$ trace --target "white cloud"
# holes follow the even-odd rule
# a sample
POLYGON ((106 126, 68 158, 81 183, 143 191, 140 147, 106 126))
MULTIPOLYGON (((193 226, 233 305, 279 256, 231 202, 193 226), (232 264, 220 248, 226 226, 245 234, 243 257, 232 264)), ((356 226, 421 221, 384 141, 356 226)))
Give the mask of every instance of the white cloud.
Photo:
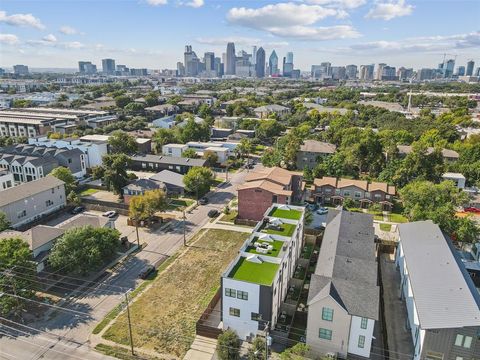
POLYGON ((156 6, 166 5, 168 2, 168 0, 146 0, 146 1, 149 5, 156 6))
POLYGON ((78 33, 78 32, 75 28, 68 26, 61 26, 59 30, 60 32, 66 35, 74 35, 78 33))
MULTIPOLYGON (((343 18, 349 15, 342 9, 338 9, 325 7, 318 5, 299 4, 290 2, 291 3, 284 3, 270 4, 256 9, 243 7, 230 9, 227 15, 227 19, 230 23, 258 30, 266 31, 275 36, 311 40, 323 40, 358 37, 359 33, 350 25, 343 25, 327 27, 318 27, 314 25, 327 17, 343 18)), ((330 3, 339 1, 333 0, 319 0, 330 3)))
POLYGON ((204 4, 204 0, 190 0, 192 1, 185 2, 181 2, 181 5, 187 6, 191 7, 196 8, 202 7, 204 4))
POLYGON ((17 36, 13 34, 0 34, 0 43, 10 45, 14 45, 20 42, 17 36))
POLYGON ((259 43, 261 40, 258 38, 241 37, 237 37, 233 36, 234 37, 226 37, 210 38, 206 38, 202 37, 196 38, 196 42, 202 44, 217 46, 225 46, 229 42, 234 42, 235 44, 244 45, 251 45, 259 43))
POLYGON ((366 4, 366 0, 306 0, 307 3, 312 4, 318 5, 335 7, 349 9, 353 9, 361 6, 365 4, 366 4))
POLYGON ((15 14, 9 15, 4 11, 0 11, 0 23, 2 22, 14 26, 20 26, 33 27, 39 29, 44 29, 45 27, 38 18, 36 18, 31 14, 15 14))
POLYGON ((390 0, 386 2, 377 2, 371 10, 367 13, 366 17, 374 19, 382 19, 388 21, 394 18, 399 17, 406 16, 411 14, 414 8, 413 6, 405 3, 405 0, 390 0))
POLYGON ((52 43, 57 42, 57 38, 52 34, 49 34, 45 36, 41 39, 47 42, 51 42, 52 43))
POLYGON ((355 44, 348 47, 349 48, 336 49, 333 51, 340 51, 346 53, 363 53, 367 52, 372 53, 384 53, 388 54, 393 53, 436 53, 440 54, 446 51, 459 50, 473 48, 473 49, 480 48, 480 31, 476 32, 443 36, 418 37, 402 39, 395 41, 386 41, 382 40, 355 44))

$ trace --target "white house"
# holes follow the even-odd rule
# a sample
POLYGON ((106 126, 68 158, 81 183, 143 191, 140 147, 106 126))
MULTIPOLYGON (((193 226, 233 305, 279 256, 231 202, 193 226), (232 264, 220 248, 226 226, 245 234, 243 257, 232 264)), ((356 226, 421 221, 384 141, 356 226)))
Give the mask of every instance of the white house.
POLYGON ((14 186, 15 185, 14 178, 12 173, 6 170, 0 170, 0 192, 10 188, 14 186))
POLYGON ((442 179, 454 182, 455 186, 462 190, 466 187, 465 186, 466 178, 461 173, 457 173, 447 172, 442 175, 442 179))
POLYGON ((188 146, 184 144, 167 144, 162 146, 162 154, 166 156, 181 157, 182 157, 183 152, 188 149, 188 146))
POLYGON ((257 224, 252 233, 241 248, 237 257, 228 267, 222 276, 221 282, 222 292, 222 320, 224 329, 230 328, 235 330, 241 339, 252 339, 267 326, 274 328, 279 320, 280 304, 287 296, 290 280, 294 273, 303 245, 304 207, 278 204, 274 204, 265 213, 265 219, 257 224))

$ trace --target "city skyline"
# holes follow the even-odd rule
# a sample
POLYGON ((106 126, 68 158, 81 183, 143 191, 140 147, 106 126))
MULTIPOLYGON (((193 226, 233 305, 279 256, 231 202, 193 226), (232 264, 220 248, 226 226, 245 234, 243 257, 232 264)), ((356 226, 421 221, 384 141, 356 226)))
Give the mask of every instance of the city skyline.
POLYGON ((183 1, 147 0, 138 2, 130 1, 121 2, 113 8, 108 0, 94 4, 96 11, 90 12, 88 17, 77 17, 78 13, 85 10, 86 1, 70 1, 67 7, 57 2, 5 1, 0 9, 0 43, 2 54, 0 66, 10 68, 16 64, 25 64, 32 68, 41 67, 76 68, 79 60, 91 61, 100 68, 102 59, 111 58, 136 68, 163 69, 175 69, 177 61, 182 58, 184 45, 191 44, 200 58, 206 52, 214 52, 218 58, 224 53, 228 42, 234 42, 237 51, 243 49, 250 52, 253 46, 264 48, 267 58, 274 49, 279 56, 279 67, 287 52, 295 53, 295 67, 309 72, 311 65, 327 61, 337 65, 383 63, 398 67, 433 68, 443 59, 443 53, 448 53, 447 58, 457 56, 456 65, 465 65, 471 58, 478 63, 480 56, 480 32, 477 28, 475 7, 480 11, 480 2, 468 1, 442 1, 442 6, 430 6, 431 2, 397 0, 387 1, 345 0, 308 0, 292 2, 263 1, 258 4, 242 1, 223 2, 212 0, 183 1), (469 6, 473 11, 462 12, 460 20, 453 17, 454 11, 469 6))

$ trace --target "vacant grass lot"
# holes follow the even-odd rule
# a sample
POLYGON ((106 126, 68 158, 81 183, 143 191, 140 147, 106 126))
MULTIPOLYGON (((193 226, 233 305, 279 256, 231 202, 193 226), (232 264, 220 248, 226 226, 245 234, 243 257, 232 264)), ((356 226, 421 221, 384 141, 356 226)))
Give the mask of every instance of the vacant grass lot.
POLYGON ((97 189, 90 188, 86 189, 81 192, 80 191, 80 196, 86 196, 94 194, 98 192, 99 190, 97 189))
POLYGON ((169 203, 167 207, 167 210, 174 211, 179 211, 184 209, 193 204, 196 201, 189 199, 184 198, 181 198, 177 199, 172 199, 169 203))
MULTIPOLYGON (((197 236, 198 241, 191 245, 184 254, 180 255, 177 260, 154 280, 152 286, 135 301, 130 306, 133 336, 135 346, 153 350, 163 354, 171 354, 178 357, 183 357, 192 342, 195 335, 195 324, 216 291, 220 285, 220 277, 225 268, 235 257, 239 248, 247 238, 248 234, 223 230, 212 229, 202 232, 203 236, 197 236)), ((129 344, 128 330, 126 314, 122 313, 108 330, 104 333, 104 338, 125 345, 129 344)))

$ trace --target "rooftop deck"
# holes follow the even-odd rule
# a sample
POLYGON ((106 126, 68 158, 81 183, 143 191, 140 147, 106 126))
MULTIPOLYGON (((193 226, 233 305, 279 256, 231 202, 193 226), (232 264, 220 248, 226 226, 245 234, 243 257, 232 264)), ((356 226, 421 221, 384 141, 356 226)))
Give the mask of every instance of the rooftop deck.
POLYGON ((272 256, 277 258, 280 253, 285 242, 276 240, 270 241, 264 241, 255 236, 252 240, 252 245, 248 245, 245 251, 252 254, 272 256), (258 246, 265 243, 264 247, 260 247, 261 251, 257 251, 258 246), (271 249, 267 247, 270 245, 271 249))
POLYGON ((291 237, 293 234, 295 230, 296 226, 296 224, 281 223, 281 224, 276 225, 272 224, 268 224, 260 228, 260 232, 266 233, 269 234, 278 235, 287 237, 291 237))
POLYGON ((288 219, 293 220, 298 220, 302 217, 302 212, 297 210, 277 207, 274 207, 270 212, 268 216, 272 217, 288 219))
POLYGON ((246 281, 262 285, 271 285, 279 268, 279 264, 264 262, 259 263, 248 261, 245 257, 241 257, 237 263, 231 271, 228 277, 238 280, 246 281))

